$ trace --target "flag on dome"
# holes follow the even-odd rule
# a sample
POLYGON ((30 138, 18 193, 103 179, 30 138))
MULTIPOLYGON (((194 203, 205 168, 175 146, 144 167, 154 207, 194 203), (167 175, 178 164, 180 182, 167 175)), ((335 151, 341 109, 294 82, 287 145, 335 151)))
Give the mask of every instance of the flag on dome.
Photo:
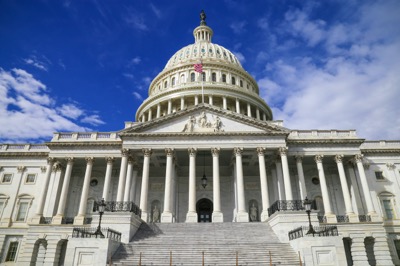
POLYGON ((201 62, 197 64, 194 64, 194 70, 199 73, 202 73, 203 71, 202 67, 202 63, 201 62))

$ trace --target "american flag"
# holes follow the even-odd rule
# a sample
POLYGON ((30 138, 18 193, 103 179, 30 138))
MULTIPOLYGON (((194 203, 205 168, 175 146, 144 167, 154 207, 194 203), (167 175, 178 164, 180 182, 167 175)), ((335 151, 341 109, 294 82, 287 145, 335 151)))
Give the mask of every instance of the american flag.
POLYGON ((197 63, 199 64, 194 64, 194 70, 199 73, 202 73, 203 71, 202 67, 202 63, 197 63))

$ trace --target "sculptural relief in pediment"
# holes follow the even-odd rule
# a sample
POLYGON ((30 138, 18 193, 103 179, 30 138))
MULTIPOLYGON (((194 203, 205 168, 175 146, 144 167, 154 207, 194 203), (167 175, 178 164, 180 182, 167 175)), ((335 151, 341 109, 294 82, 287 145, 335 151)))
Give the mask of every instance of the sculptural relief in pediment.
POLYGON ((219 116, 217 116, 211 115, 211 118, 204 111, 201 114, 197 116, 191 115, 186 123, 183 128, 182 132, 221 132, 225 131, 221 128, 224 126, 219 116))

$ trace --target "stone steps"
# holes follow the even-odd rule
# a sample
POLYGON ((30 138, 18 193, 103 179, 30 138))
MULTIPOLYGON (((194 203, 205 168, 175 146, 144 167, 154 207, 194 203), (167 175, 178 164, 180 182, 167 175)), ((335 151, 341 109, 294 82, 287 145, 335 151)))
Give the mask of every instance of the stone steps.
POLYGON ((238 265, 259 266, 263 265, 270 266, 270 260, 269 253, 272 257, 272 265, 299 265, 297 254, 291 249, 289 244, 280 242, 268 224, 262 223, 177 223, 173 224, 143 224, 129 244, 122 244, 112 259, 113 265, 119 266, 126 265, 139 265, 139 260, 141 260, 141 265, 155 265, 159 266, 170 265, 170 252, 172 252, 172 265, 182 265, 186 266, 197 265, 202 265, 203 251, 204 253, 204 265, 236 265, 236 254, 238 254, 238 265))

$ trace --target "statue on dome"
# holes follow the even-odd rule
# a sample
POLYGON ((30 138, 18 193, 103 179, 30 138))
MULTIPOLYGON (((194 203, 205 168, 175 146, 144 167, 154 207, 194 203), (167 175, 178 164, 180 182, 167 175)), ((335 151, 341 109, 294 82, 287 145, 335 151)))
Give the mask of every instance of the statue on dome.
POLYGON ((206 25, 205 18, 206 20, 206 15, 203 9, 200 14, 200 20, 201 18, 200 25, 206 25))

